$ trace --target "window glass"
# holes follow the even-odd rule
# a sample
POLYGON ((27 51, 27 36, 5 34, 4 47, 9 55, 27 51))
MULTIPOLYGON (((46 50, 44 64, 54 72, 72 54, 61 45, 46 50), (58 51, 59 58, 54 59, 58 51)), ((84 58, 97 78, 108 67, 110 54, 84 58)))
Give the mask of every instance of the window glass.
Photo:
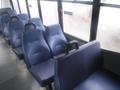
POLYGON ((41 5, 42 12, 43 22, 45 25, 50 25, 59 23, 58 22, 58 15, 57 2, 55 1, 40 1, 41 5))
POLYGON ((92 0, 61 0, 64 1, 94 1, 92 0))
POLYGON ((84 40, 87 41, 89 41, 90 33, 91 18, 92 10, 92 6, 90 5, 79 4, 71 3, 63 3, 63 17, 64 29, 65 33, 67 33, 74 36, 84 40))
POLYGON ((1 7, 1 0, 0 1, 0 9, 1 7))
POLYGON ((26 5, 26 1, 24 0, 19 0, 20 7, 21 9, 21 13, 27 13, 25 14, 29 13, 27 11, 26 5))
POLYGON ((17 13, 19 14, 19 10, 17 2, 17 0, 12 0, 14 7, 17 13))
POLYGON ((11 8, 11 5, 9 0, 2 0, 1 3, 2 4, 1 7, 4 8, 8 7, 11 8))
POLYGON ((102 3, 106 3, 113 4, 120 4, 120 0, 101 0, 102 3))
POLYGON ((103 48, 109 50, 117 52, 120 52, 120 9, 107 7, 101 7, 99 19, 98 31, 97 36, 97 41, 98 39, 101 43, 103 48))
POLYGON ((39 17, 38 7, 37 0, 28 0, 29 8, 31 17, 33 18, 34 17, 39 17))

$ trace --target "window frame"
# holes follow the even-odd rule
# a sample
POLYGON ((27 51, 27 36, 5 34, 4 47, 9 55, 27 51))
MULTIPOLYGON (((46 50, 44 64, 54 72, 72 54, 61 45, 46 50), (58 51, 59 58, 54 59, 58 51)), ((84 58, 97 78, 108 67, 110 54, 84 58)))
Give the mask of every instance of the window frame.
MULTIPOLYGON (((75 0, 71 1, 71 0, 70 1, 62 0, 36 0, 40 3, 38 3, 38 7, 39 17, 43 20, 42 12, 41 8, 40 1, 56 1, 58 5, 57 4, 58 8, 58 17, 59 23, 63 29, 63 12, 62 14, 63 10, 62 2, 73 3, 81 4, 92 5, 93 9, 92 7, 92 16, 90 30, 90 36, 89 40, 90 38, 89 42, 90 41, 96 40, 98 29, 97 30, 98 26, 100 11, 100 7, 102 6, 116 8, 120 8, 120 5, 118 4, 112 4, 106 3, 102 3, 101 0, 86 1, 79 1, 75 0)), ((29 17, 31 17, 30 14, 28 3, 28 0, 26 0, 26 6, 29 17)), ((10 0, 11 7, 14 9, 14 7, 12 1, 13 0, 10 0)))

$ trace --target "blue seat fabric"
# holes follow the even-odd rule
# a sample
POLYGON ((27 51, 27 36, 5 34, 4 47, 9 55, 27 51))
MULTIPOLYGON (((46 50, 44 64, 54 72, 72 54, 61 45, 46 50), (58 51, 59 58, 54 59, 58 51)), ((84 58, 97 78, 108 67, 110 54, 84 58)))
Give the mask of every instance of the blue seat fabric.
POLYGON ((0 34, 2 31, 2 20, 1 22, 2 16, 0 16, 0 34))
POLYGON ((16 16, 13 17, 11 17, 11 19, 9 23, 9 33, 10 43, 13 49, 13 50, 17 55, 21 60, 23 57, 22 43, 21 39, 22 41, 22 35, 24 28, 24 26, 21 20, 16 16))
POLYGON ((1 18, 3 19, 1 19, 2 25, 2 32, 5 37, 9 37, 9 32, 8 27, 9 29, 9 23, 10 17, 8 13, 4 13, 1 18))
POLYGON ((44 39, 42 32, 38 30, 37 31, 35 30, 28 30, 24 32, 23 39, 23 46, 24 52, 26 59, 26 60, 28 63, 27 62, 28 67, 32 67, 30 66, 40 63, 38 62, 42 62, 49 59, 50 57, 51 59, 51 56, 49 48, 45 40, 44 39))
MULTIPOLYGON (((0 16, 2 20, 2 16, 5 14, 8 14, 9 16, 10 17, 16 15, 16 12, 10 8, 4 8, 0 9, 0 16)), ((2 24, 3 23, 0 19, 1 23, 2 24)), ((5 19, 6 19, 6 18, 5 17, 5 19)), ((2 26, 2 25, 1 25, 1 26, 2 26)))
POLYGON ((60 54, 65 52, 65 48, 68 42, 64 34, 63 33, 61 28, 59 24, 54 25, 48 26, 45 32, 46 39, 48 43, 48 44, 50 47, 54 57, 55 56, 56 56, 60 54))
POLYGON ((30 22, 34 24, 35 24, 37 29, 45 31, 45 28, 40 18, 33 18, 28 21, 30 22))
MULTIPOLYGON (((10 37, 10 41, 11 43, 13 48, 17 48, 21 47, 21 43, 22 45, 21 41, 22 37, 21 37, 24 27, 24 26, 28 21, 28 16, 25 14, 18 14, 20 15, 12 16, 17 18, 17 20, 15 21, 10 21, 9 23, 9 27, 8 25, 9 29, 9 37, 10 35, 9 39, 10 37)), ((22 50, 21 49, 21 51, 22 51, 22 50)), ((11 18, 12 18, 12 17, 11 17, 11 18)))
POLYGON ((2 14, 7 13, 11 16, 12 16, 16 15, 16 11, 10 8, 1 8, 0 11, 0 15, 4 15, 2 14))
POLYGON ((10 42, 12 47, 14 48, 21 47, 21 46, 22 42, 21 44, 22 34, 24 27, 23 23, 21 22, 17 16, 13 16, 15 17, 11 19, 9 24, 10 34, 10 42))
POLYGON ((27 23, 28 23, 29 18, 27 14, 18 14, 17 17, 21 20, 24 25, 27 23))
POLYGON ((100 46, 99 42, 95 41, 94 41, 92 42, 91 42, 82 46, 80 46, 79 50, 76 51, 65 56, 59 60, 58 59, 55 63, 55 90, 118 90, 120 89, 120 83, 116 82, 118 81, 113 81, 113 77, 109 77, 109 74, 106 74, 105 70, 102 68, 103 60, 100 46), (104 71, 99 71, 102 70, 104 71), (110 84, 111 86, 109 86, 110 84), (111 87, 111 89, 109 88, 111 87))
POLYGON ((31 67, 30 71, 32 74, 40 84, 40 85, 44 87, 44 86, 49 85, 52 81, 53 83, 54 77, 54 69, 55 59, 51 59, 49 60, 48 60, 42 63, 35 65, 31 67))
POLYGON ((41 30, 26 30, 23 34, 23 40, 22 38, 23 44, 23 48, 25 60, 25 62, 29 70, 35 78, 40 84, 42 87, 46 87, 45 86, 50 84, 53 80, 54 70, 54 61, 56 60, 52 59, 51 58, 51 54, 48 46, 45 40, 43 35, 43 31, 41 30))
POLYGON ((115 78, 117 75, 110 75, 113 74, 108 72, 110 71, 101 70, 99 71, 97 71, 94 73, 88 78, 80 84, 76 86, 73 90, 120 90, 120 80, 119 80, 115 78))
POLYGON ((2 12, 6 12, 11 16, 15 16, 16 15, 16 11, 10 8, 6 9, 2 12))
POLYGON ((16 15, 16 12, 10 8, 1 8, 0 11, 0 31, 1 33, 3 29, 2 26, 3 28, 2 23, 1 18, 2 20, 2 15, 6 12, 7 13, 11 16, 16 15))
POLYGON ((11 16, 15 16, 16 14, 17 13, 13 10, 9 8, 4 8, 1 12, 1 30, 3 34, 6 38, 8 41, 9 39, 9 21, 11 16))

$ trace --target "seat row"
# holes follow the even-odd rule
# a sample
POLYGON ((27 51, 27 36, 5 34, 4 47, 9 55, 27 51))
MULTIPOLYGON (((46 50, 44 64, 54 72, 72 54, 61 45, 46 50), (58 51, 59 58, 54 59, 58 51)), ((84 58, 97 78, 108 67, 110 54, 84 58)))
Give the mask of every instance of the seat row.
POLYGON ((6 40, 11 46, 15 52, 16 52, 19 57, 20 57, 24 56, 22 54, 22 50, 19 49, 20 46, 21 48, 21 43, 19 42, 21 42, 20 38, 21 40, 21 35, 23 28, 24 30, 24 25, 28 22, 29 18, 28 18, 27 14, 16 14, 16 12, 10 8, 2 8, 0 11, 0 31, 6 40))
POLYGON ((67 54, 69 49, 74 48, 78 49, 78 43, 75 41, 73 41, 69 42, 65 36, 59 24, 49 26, 45 27, 44 26, 39 18, 35 18, 28 20, 28 18, 26 14, 21 14, 17 15, 14 11, 8 8, 9 9, 4 10, 4 12, 1 16, 1 21, 2 25, 3 23, 5 24, 0 26, 2 26, 2 33, 7 40, 10 44, 14 52, 20 57, 21 57, 24 55, 25 62, 29 70, 33 75, 39 82, 41 85, 42 86, 50 85, 53 80, 54 62, 56 60, 51 60, 53 59, 56 57, 57 57, 63 53, 65 53, 67 54), (14 13, 14 14, 9 15, 9 12, 14 13), (44 63, 44 66, 41 66, 41 63, 44 63), (45 71, 46 70, 48 71, 45 71), (40 73, 42 74, 39 74, 40 73), (45 76, 47 77, 44 77, 45 76))
MULTIPOLYGON (((22 53, 24 57, 24 61, 27 66, 28 69, 33 76, 39 83, 42 87, 48 87, 49 85, 49 89, 52 89, 50 84, 54 83, 54 89, 57 90, 120 90, 120 80, 114 74, 108 71, 103 68, 103 57, 99 42, 96 41, 90 42, 84 45, 80 46, 78 46, 78 42, 76 41, 69 41, 66 37, 61 28, 59 24, 48 26, 45 27, 42 22, 39 18, 27 19, 23 16, 21 20, 20 15, 15 15, 11 17, 10 16, 10 20, 7 29, 10 33, 9 32, 9 37, 7 37, 10 42, 10 44, 18 56, 19 56, 20 51, 22 53), (26 21, 24 23, 22 19, 26 21)), ((6 37, 3 31, 4 36, 6 37)), ((3 27, 5 28, 7 25, 3 27)))
POLYGON ((47 25, 46 29, 37 29, 35 24, 30 22, 31 23, 26 24, 25 26, 25 30, 22 37, 22 43, 23 51, 25 59, 25 63, 26 63, 28 69, 31 73, 36 79, 40 84, 43 87, 50 86, 51 84, 54 80, 54 70, 55 60, 62 57, 67 54, 68 54, 69 50, 74 49, 78 49, 78 43, 75 41, 71 41, 69 42, 65 36, 59 24, 48 26, 47 25))

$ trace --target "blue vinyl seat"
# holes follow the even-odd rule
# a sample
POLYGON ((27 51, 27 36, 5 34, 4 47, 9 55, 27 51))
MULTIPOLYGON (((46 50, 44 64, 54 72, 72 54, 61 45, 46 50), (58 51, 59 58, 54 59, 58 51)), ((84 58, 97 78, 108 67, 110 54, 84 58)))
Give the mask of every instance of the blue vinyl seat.
POLYGON ((24 28, 24 24, 22 22, 17 16, 14 16, 10 18, 9 27, 10 36, 9 34, 10 38, 10 43, 12 47, 14 52, 18 55, 19 58, 23 58, 23 54, 22 45, 21 38, 22 40, 22 35, 24 28))
POLYGON ((2 13, 7 11, 12 8, 0 8, 0 15, 2 15, 2 13))
POLYGON ((8 28, 10 17, 10 15, 6 12, 2 14, 4 15, 1 16, 2 30, 2 34, 6 37, 9 37, 8 34, 9 33, 8 28))
POLYGON ((28 23, 29 18, 27 14, 18 14, 17 17, 21 20, 24 25, 27 23, 28 23))
POLYGON ((48 43, 49 47, 50 47, 53 54, 53 56, 57 56, 61 54, 66 52, 66 50, 68 54, 68 52, 72 45, 73 47, 74 45, 74 48, 78 49, 78 42, 74 40, 69 42, 65 36, 59 24, 54 24, 56 25, 47 26, 45 33, 46 40, 48 43))
POLYGON ((6 8, 6 10, 5 8, 3 12, 7 12, 10 16, 15 16, 17 14, 16 11, 10 8, 6 8))
POLYGON ((5 11, 2 11, 1 16, 1 30, 3 34, 4 35, 6 40, 9 41, 9 25, 10 17, 17 15, 15 14, 17 13, 13 10, 9 8, 4 8, 6 9, 2 9, 5 11))
POLYGON ((34 77, 40 84, 43 87, 45 87, 51 84, 52 81, 53 83, 54 69, 54 64, 55 60, 51 58, 52 56, 50 52, 50 50, 45 40, 43 35, 43 31, 41 30, 36 30, 32 29, 28 30, 28 27, 26 31, 26 28, 23 34, 22 44, 24 53, 25 61, 26 64, 28 69, 34 77))
POLYGON ((70 52, 70 54, 63 57, 62 60, 56 60, 55 65, 55 90, 120 90, 120 79, 116 79, 117 77, 118 76, 114 74, 109 71, 106 70, 102 67, 103 63, 103 58, 102 53, 99 42, 95 41, 91 42, 82 46, 77 50, 71 54, 70 52))
POLYGON ((29 22, 25 24, 24 29, 24 30, 28 31, 26 30, 37 30, 36 27, 36 25, 31 22, 29 22))
POLYGON ((2 33, 2 21, 1 21, 3 13, 7 10, 5 9, 10 9, 8 8, 1 8, 0 11, 0 33, 2 33))
POLYGON ((2 32, 2 20, 1 22, 2 16, 0 16, 0 35, 2 32))
MULTIPOLYGON (((9 13, 4 13, 2 17, 2 21, 3 31, 3 35, 4 35, 6 40, 9 42, 10 37, 9 36, 10 32, 9 34, 9 25, 10 17, 12 17, 12 15, 7 14, 9 13)), ((24 25, 28 22, 28 16, 25 14, 17 14, 19 15, 14 15, 16 16, 21 20, 24 25)))
POLYGON ((32 18, 28 21, 30 22, 34 24, 35 24, 37 29, 45 31, 45 28, 40 18, 32 18))
POLYGON ((0 15, 1 15, 5 12, 9 13, 7 14, 14 16, 12 15, 16 15, 16 11, 10 8, 1 8, 0 11, 0 15))
POLYGON ((0 10, 0 14, 1 18, 4 14, 8 14, 10 16, 15 16, 16 15, 16 11, 10 8, 1 8, 0 10))

